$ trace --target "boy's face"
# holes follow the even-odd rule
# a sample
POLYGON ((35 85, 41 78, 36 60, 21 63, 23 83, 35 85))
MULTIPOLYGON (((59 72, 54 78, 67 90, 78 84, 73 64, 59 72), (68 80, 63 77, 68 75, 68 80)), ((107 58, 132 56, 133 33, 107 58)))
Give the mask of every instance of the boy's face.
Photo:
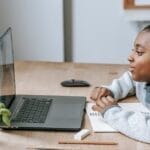
POLYGON ((129 69, 132 74, 133 80, 138 81, 143 81, 150 82, 150 32, 143 31, 139 33, 136 38, 134 43, 134 47, 132 52, 129 56, 128 59, 130 63, 130 67, 129 69))

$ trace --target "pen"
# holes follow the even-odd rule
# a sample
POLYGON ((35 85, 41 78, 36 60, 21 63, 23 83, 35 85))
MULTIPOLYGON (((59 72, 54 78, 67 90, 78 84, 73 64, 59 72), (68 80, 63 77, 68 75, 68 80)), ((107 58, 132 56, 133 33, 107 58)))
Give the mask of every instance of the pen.
POLYGON ((61 148, 57 147, 59 148, 55 147, 46 147, 43 146, 39 147, 27 147, 27 149, 36 150, 78 150, 80 149, 70 148, 63 148, 59 147, 61 148))
POLYGON ((105 142, 107 141, 102 142, 98 141, 77 141, 72 140, 68 141, 60 141, 57 143, 62 144, 81 144, 94 145, 118 145, 118 143, 109 141, 105 142))
POLYGON ((50 148, 38 147, 28 147, 27 149, 42 150, 63 150, 65 149, 55 148, 50 148))
POLYGON ((74 147, 76 148, 68 147, 57 147, 43 146, 30 146, 25 148, 28 148, 26 149, 35 150, 79 150, 81 149, 74 147))

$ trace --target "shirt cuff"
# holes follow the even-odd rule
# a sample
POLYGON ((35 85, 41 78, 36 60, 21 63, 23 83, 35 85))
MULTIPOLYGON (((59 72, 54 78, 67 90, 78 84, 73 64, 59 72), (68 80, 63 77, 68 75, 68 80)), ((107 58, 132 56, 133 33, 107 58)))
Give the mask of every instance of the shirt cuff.
POLYGON ((112 108, 116 107, 121 108, 119 105, 113 105, 109 107, 108 107, 103 111, 101 113, 102 117, 104 117, 104 114, 109 110, 112 108))

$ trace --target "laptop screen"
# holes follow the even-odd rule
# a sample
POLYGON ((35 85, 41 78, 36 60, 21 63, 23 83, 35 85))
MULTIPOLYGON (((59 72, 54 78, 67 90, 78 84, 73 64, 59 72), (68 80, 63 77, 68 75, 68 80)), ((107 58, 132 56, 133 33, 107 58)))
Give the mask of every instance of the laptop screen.
POLYGON ((6 106, 7 107, 9 106, 11 102, 15 95, 15 84, 14 67, 13 49, 12 42, 12 37, 11 28, 9 28, 3 32, 0 32, 0 101, 4 103, 6 106))

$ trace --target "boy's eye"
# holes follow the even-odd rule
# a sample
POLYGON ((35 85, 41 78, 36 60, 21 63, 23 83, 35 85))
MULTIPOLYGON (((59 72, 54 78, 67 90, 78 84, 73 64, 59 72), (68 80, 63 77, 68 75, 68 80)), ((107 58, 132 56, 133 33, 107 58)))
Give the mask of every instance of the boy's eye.
POLYGON ((137 50, 136 52, 138 56, 142 56, 144 52, 142 52, 137 50))
POLYGON ((138 50, 133 49, 131 50, 139 56, 142 56, 144 52, 138 50))

